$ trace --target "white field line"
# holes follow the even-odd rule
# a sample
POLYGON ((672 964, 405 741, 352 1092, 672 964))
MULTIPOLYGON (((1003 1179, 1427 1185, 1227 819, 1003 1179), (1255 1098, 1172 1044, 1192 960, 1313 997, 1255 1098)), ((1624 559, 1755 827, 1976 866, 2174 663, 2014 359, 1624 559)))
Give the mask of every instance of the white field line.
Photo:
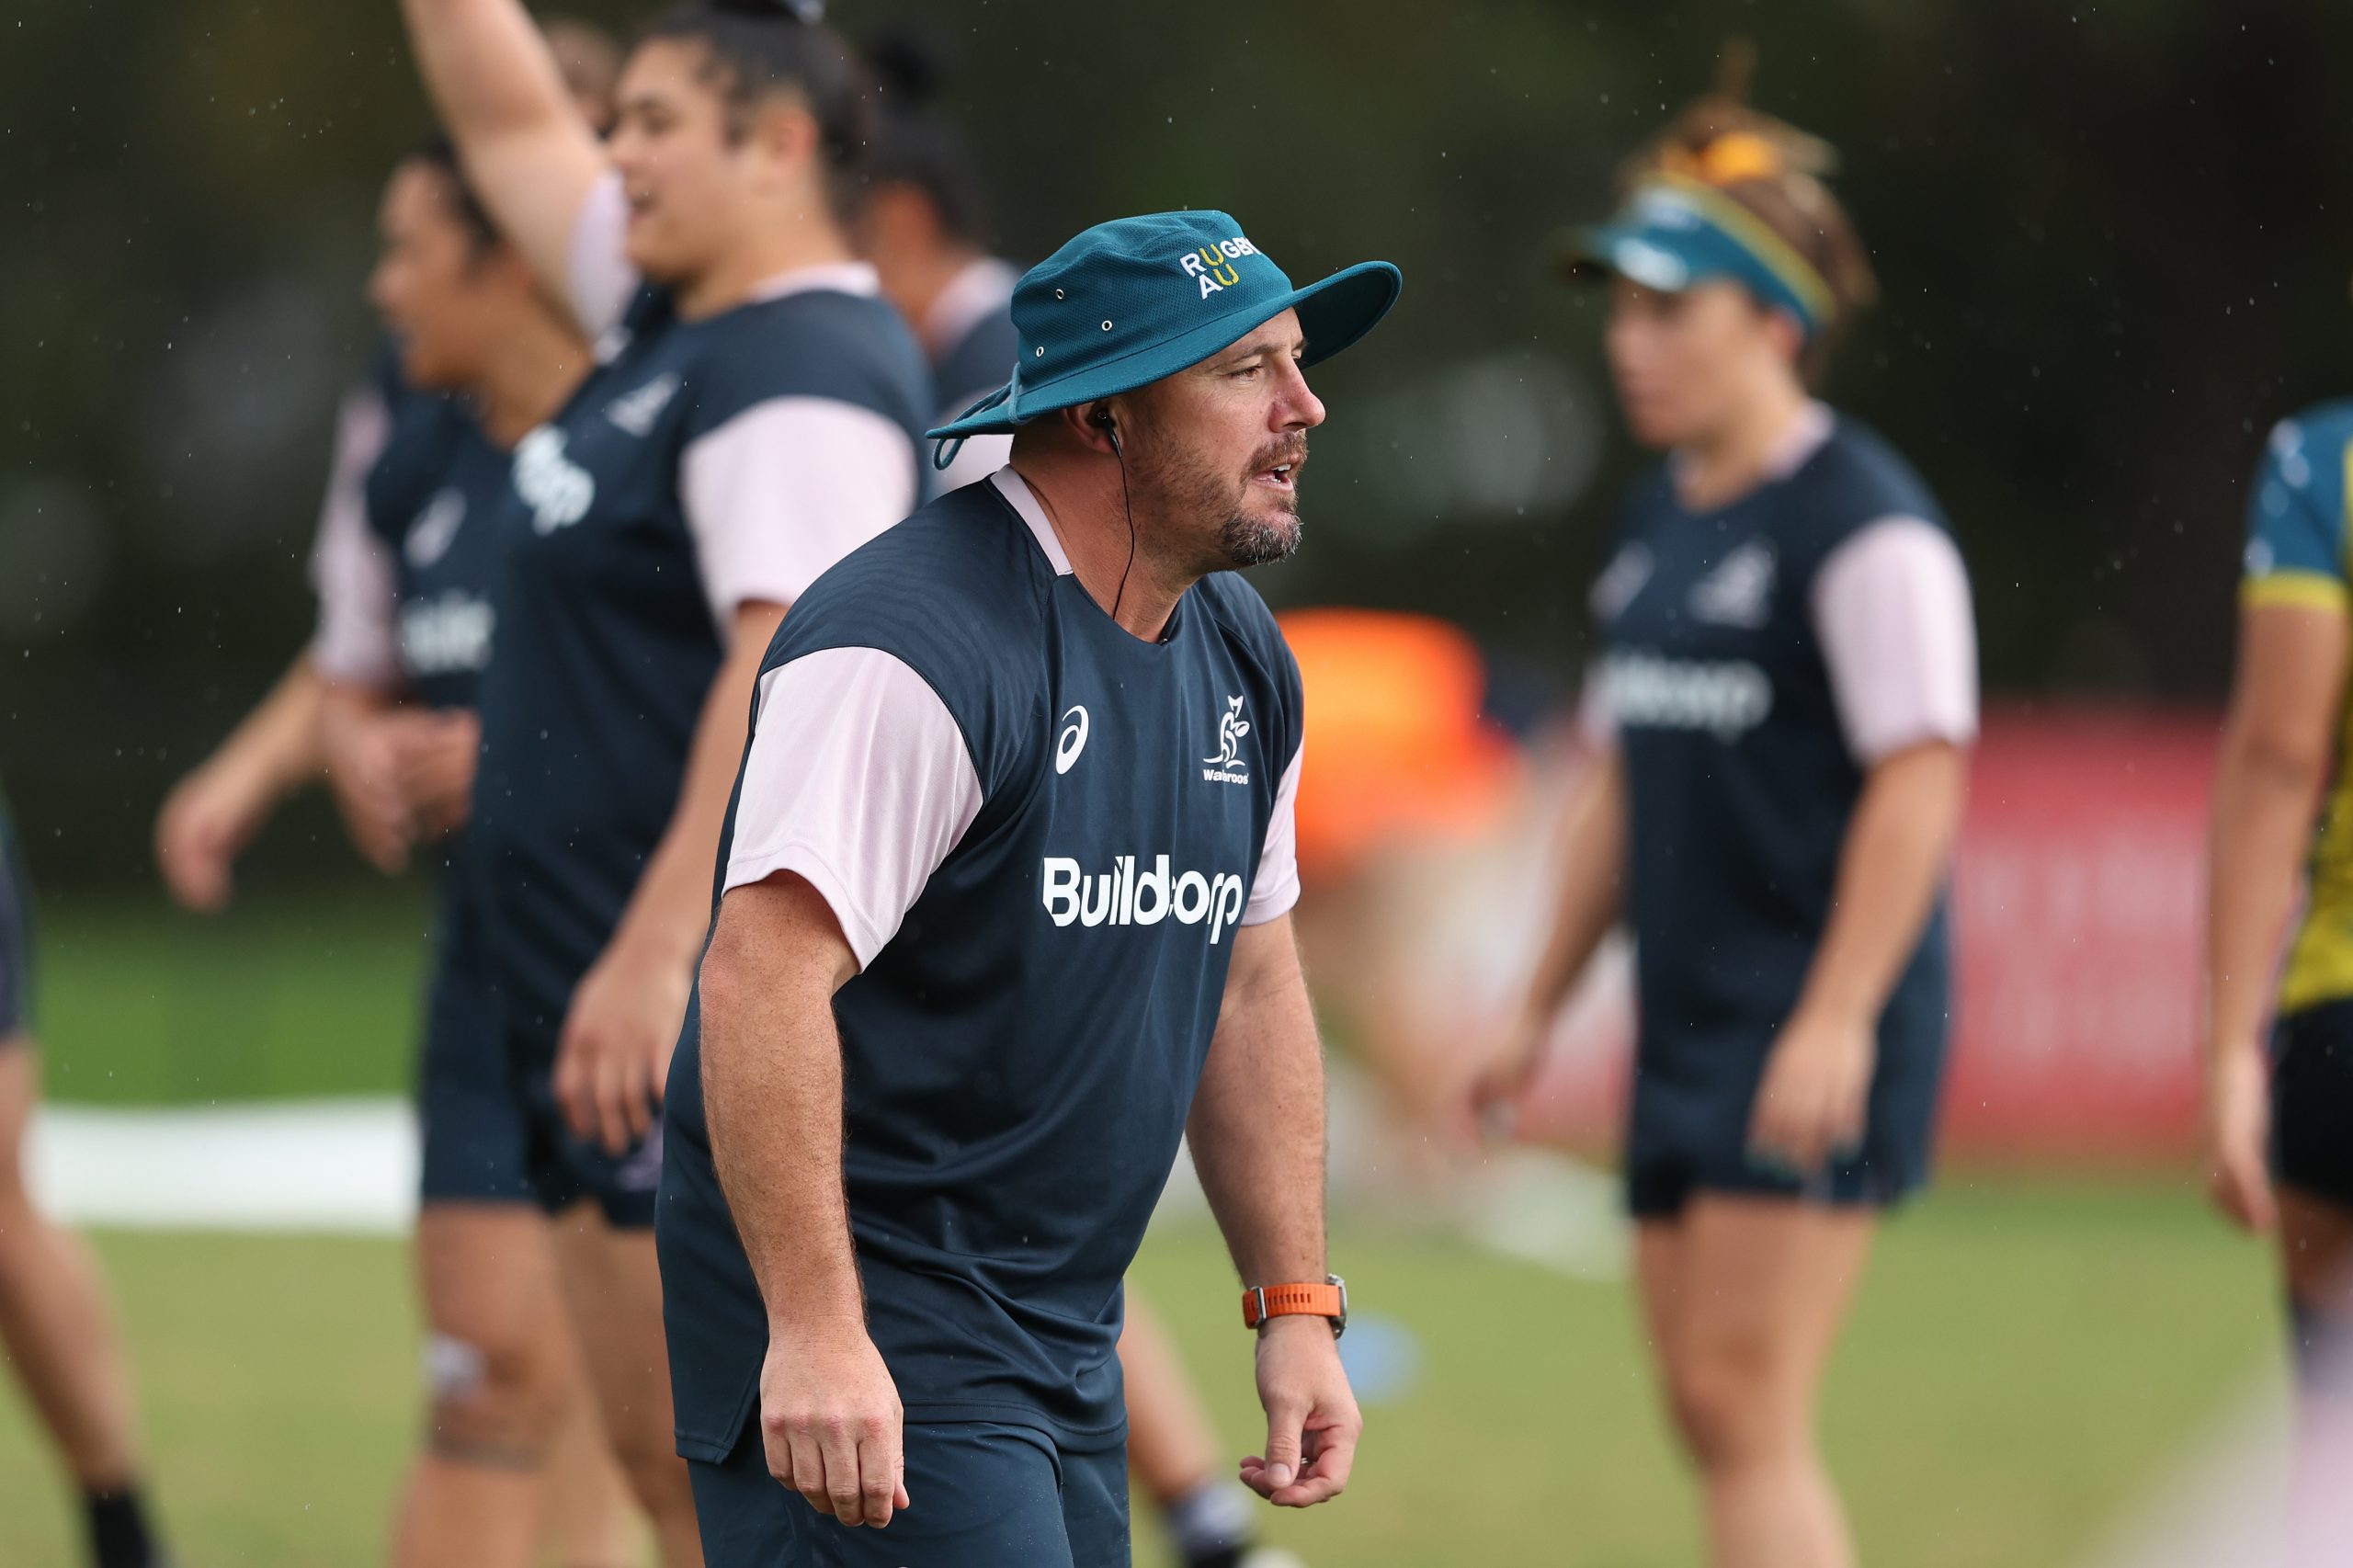
MULTIPOLYGON (((69 1223, 144 1229, 406 1234, 415 1218, 419 1145, 413 1109, 404 1099, 387 1097, 236 1104, 199 1108, 110 1108, 50 1104, 36 1110, 28 1150, 30 1184, 46 1210, 69 1223)), ((1416 1156, 1415 1140, 1384 1119, 1375 1093, 1343 1069, 1331 1085, 1332 1196, 1335 1209, 1459 1234, 1493 1250, 1574 1278, 1610 1278, 1623 1273, 1626 1242, 1614 1180, 1587 1167, 1528 1150, 1503 1153, 1471 1170, 1435 1171, 1416 1156)), ((1157 1212, 1162 1223, 1206 1220, 1208 1208, 1188 1156, 1181 1153, 1157 1212)))

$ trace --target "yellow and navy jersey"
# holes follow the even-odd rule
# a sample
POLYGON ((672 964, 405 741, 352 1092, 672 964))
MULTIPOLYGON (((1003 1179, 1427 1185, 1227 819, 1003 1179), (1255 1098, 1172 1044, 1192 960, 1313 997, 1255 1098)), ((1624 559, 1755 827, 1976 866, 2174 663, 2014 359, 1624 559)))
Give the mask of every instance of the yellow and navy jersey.
MULTIPOLYGON (((2288 605, 2353 614, 2353 563, 2348 563, 2348 464, 2353 464, 2353 399, 2322 405, 2281 422, 2272 431, 2250 493, 2241 597, 2244 607, 2288 605)), ((2279 999, 2283 1012, 2353 996, 2353 703, 2338 715, 2336 767, 2328 794, 2314 827, 2308 868, 2309 901, 2290 952, 2279 999)))

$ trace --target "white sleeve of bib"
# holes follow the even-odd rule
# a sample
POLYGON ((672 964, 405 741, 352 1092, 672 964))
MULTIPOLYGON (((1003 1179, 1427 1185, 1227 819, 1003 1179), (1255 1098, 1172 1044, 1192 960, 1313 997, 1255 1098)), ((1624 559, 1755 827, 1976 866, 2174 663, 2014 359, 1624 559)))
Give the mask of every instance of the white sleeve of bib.
POLYGON ((916 505, 915 453, 903 427, 873 410, 831 397, 774 398, 750 406, 690 442, 682 456, 680 491, 713 615, 723 627, 742 603, 757 600, 789 606, 838 560, 908 516, 916 505))
POLYGON ((1283 774, 1263 846, 1261 859, 1241 922, 1245 926, 1265 923, 1287 914, 1297 903, 1301 889, 1296 846, 1295 806, 1305 747, 1302 744, 1283 774))
POLYGON ((1975 635, 1968 577, 1957 547, 1947 532, 1916 517, 1890 517, 1865 526, 1833 551, 1814 578, 1812 611, 1847 746, 1859 762, 1868 765, 1910 745, 1935 740, 1967 744, 1978 732, 1978 692, 1975 635))
POLYGON ((834 648, 801 656, 761 676, 722 891, 790 871, 808 881, 830 906, 862 970, 888 944, 936 871, 970 827, 983 802, 981 784, 959 725, 931 686, 897 656, 871 648, 834 648))
POLYGON ((627 205, 620 173, 611 171, 592 186, 574 221, 566 259, 565 289, 573 316, 591 343, 619 326, 641 284, 642 277, 627 258, 627 205))
POLYGON ((310 653, 314 667, 330 682, 386 691, 398 683, 395 568, 385 543, 368 525, 363 482, 388 440, 390 417, 380 394, 365 386, 347 395, 339 414, 329 479, 310 562, 310 573, 320 610, 310 653))

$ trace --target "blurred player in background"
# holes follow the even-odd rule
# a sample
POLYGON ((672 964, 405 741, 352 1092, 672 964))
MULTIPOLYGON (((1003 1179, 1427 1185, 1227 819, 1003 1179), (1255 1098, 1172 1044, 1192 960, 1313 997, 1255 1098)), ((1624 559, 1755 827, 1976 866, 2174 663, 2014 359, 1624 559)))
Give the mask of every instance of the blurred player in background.
POLYGON ((1703 1479, 1715 1562, 1838 1568, 1855 1553, 1814 1437, 1818 1383, 1864 1267, 1878 1213, 1926 1180, 1949 1006, 1944 888, 1976 719, 1974 643, 1967 574, 1933 498, 1901 458, 1870 432, 1807 396, 1837 329, 1871 292, 1864 249, 1818 176, 1829 150, 1745 107, 1737 89, 1701 99, 1631 165, 1625 210, 1580 239, 1573 262, 1611 278, 1607 354, 1631 434, 1669 459, 1625 499, 1615 553, 1592 593, 1608 651, 1590 706, 1608 758, 1575 790, 1565 819, 1567 880, 1548 948, 1486 1095, 1509 1099, 1533 1066, 1554 1009, 1612 924, 1625 917, 1636 937, 1639 1031, 1626 1163, 1642 1301, 1670 1406, 1703 1479))
POLYGON ((130 1373, 111 1303, 88 1247, 40 1213, 26 1185, 24 1140, 38 1095, 38 1065, 32 1037, 31 894, 5 800, 0 798, 0 1345, 82 1495, 90 1561, 97 1568, 163 1568, 167 1560, 146 1509, 130 1373))
POLYGON ((2212 1197, 2229 1217, 2252 1231, 2277 1233, 2302 1400, 2295 1529, 2300 1563, 2342 1562, 2353 1550, 2346 1480, 2353 1449, 2353 716, 2348 713, 2348 587, 2347 463, 2353 457, 2353 402, 2313 408, 2274 427, 2249 496, 2236 673, 2214 788, 2210 872, 2207 1137, 2212 1197), (2302 881, 2305 900, 2280 973, 2278 950, 2302 881), (2264 1024, 2277 1006, 2268 1053, 2264 1024))
MULTIPOLYGON (((324 777, 321 722, 324 688, 305 646, 270 692, 199 766, 182 778, 167 796, 155 825, 154 846, 159 871, 175 900, 197 913, 218 913, 232 898, 234 862, 285 798, 324 777)), ((386 347, 363 382, 347 394, 339 412, 323 525, 340 512, 357 517, 364 507, 362 486, 410 392, 400 382, 395 350, 386 347)), ((620 53, 609 35, 592 25, 561 17, 544 17, 540 24, 579 113, 603 135, 609 128, 620 53)))
MULTIPOLYGON (((875 266, 883 293, 908 321, 932 366, 935 418, 945 423, 1004 383, 1015 365, 1017 343, 1010 305, 1018 269, 986 252, 983 191, 961 128, 936 107, 941 72, 934 54, 911 35, 892 34, 876 41, 868 53, 884 91, 870 180, 852 229, 861 253, 875 266)), ((1280 1568, 1297 1559, 1257 1544, 1258 1523, 1247 1490, 1223 1475, 1217 1436, 1179 1351, 1142 1293, 1131 1287, 1120 1347, 1130 1417, 1130 1460, 1188 1568, 1280 1568)), ((1012 437, 991 435, 968 439, 934 483, 942 493, 987 477, 1008 461, 1012 437)))
POLYGON ((839 557, 907 515, 922 492, 916 441, 930 403, 921 354, 848 244, 841 222, 870 136, 870 92, 859 63, 806 5, 688 4, 657 18, 623 67, 615 134, 602 146, 569 107, 551 56, 517 0, 406 0, 404 10, 423 75, 486 210, 597 349, 597 370, 555 418, 522 440, 512 472, 516 515, 494 601, 499 650, 482 683, 483 746, 472 822, 475 915, 489 934, 487 975, 506 1054, 534 1108, 532 1183, 551 1213, 593 1199, 612 1229, 592 1268, 567 1258, 566 1280, 616 1446, 675 1565, 700 1560, 685 1465, 676 1457, 652 1222, 660 1166, 659 1099, 708 920, 721 821, 745 742, 754 675, 788 606, 839 557))
POLYGON ((364 487, 364 513, 330 509, 316 556, 323 614, 311 661, 326 686, 322 726, 330 775, 355 837, 373 860, 391 868, 416 846, 435 846, 443 863, 437 955, 419 1074, 423 1162, 416 1252, 428 1323, 432 1410, 426 1452, 413 1471, 395 1533, 397 1564, 528 1563, 544 1516, 576 1561, 624 1562, 634 1554, 624 1490, 582 1386, 580 1345, 562 1300, 559 1251, 595 1247, 581 1223, 551 1233, 534 1200, 529 1103, 497 1039, 464 835, 480 734, 472 709, 495 642, 492 596, 506 543, 499 535, 513 447, 558 409, 588 372, 589 347, 545 301, 525 263, 501 241, 463 184, 448 143, 435 141, 397 168, 382 204, 383 253, 369 290, 400 349, 404 382, 426 394, 401 398, 387 442, 364 487), (563 1482, 543 1485, 551 1454, 563 1482))
MULTIPOLYGON (((526 1112, 488 1028, 479 986, 482 937, 464 911, 460 835, 479 741, 471 705, 494 640, 489 603, 508 448, 565 397, 587 369, 587 346, 541 301, 533 278, 494 232, 460 179, 447 142, 432 142, 398 166, 381 206, 382 256, 369 290, 394 341, 344 407, 313 569, 323 607, 319 633, 267 699, 173 795, 158 823, 158 858, 176 896, 202 911, 225 903, 233 858, 287 791, 324 772, 362 853, 386 871, 425 848, 441 864, 437 955, 419 1069, 423 1199, 416 1235, 432 1401, 427 1447, 403 1499, 393 1561, 404 1563, 521 1561, 543 1539, 570 1568, 633 1562, 638 1528, 584 1379, 579 1346, 556 1288, 555 1245, 581 1246, 576 1225, 551 1236, 524 1178, 526 1112)), ((608 125, 619 51, 601 32, 553 18, 542 25, 583 118, 608 125)))

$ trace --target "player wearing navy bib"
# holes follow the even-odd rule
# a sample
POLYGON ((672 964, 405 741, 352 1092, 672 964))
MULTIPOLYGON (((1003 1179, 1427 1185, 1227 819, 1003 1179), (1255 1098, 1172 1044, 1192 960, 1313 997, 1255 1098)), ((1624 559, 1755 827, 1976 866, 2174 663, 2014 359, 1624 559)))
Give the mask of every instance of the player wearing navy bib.
POLYGON ((1597 759, 1566 809, 1566 884, 1540 971, 1486 1095, 1507 1096, 1526 1079, 1567 988, 1620 917, 1634 935, 1639 1028, 1625 1157, 1642 1299, 1672 1410, 1704 1483, 1713 1561, 1837 1568, 1854 1551, 1813 1434, 1818 1381, 1867 1257, 1876 1212, 1926 1180, 1950 1004, 1943 890, 1975 722, 1974 642, 1966 571, 1932 496, 1898 454, 1859 425, 1807 397, 1836 327, 1869 297, 1860 244, 1816 174, 1827 150, 1722 94, 1697 103, 1634 165, 1626 210, 1580 240, 1572 262, 1612 279, 1608 358, 1631 433, 1669 460, 1625 498, 1615 550, 1592 595, 1607 649, 1588 702, 1597 759))
POLYGON ((517 446, 507 554, 494 599, 499 649, 482 687, 483 743, 472 820, 474 905, 489 939, 486 980, 505 1048, 523 1074, 542 1153, 532 1184, 551 1211, 591 1200, 613 1233, 602 1278, 570 1278, 575 1307, 617 1354, 598 1369, 609 1426, 675 1563, 699 1556, 685 1469, 670 1450, 669 1383, 659 1353, 661 1295, 649 1229, 662 1151, 655 1111, 709 915, 709 877, 757 666, 780 616, 826 567, 908 513, 922 488, 916 443, 926 403, 920 353, 844 238, 839 214, 868 138, 866 84, 847 47, 792 6, 689 4, 655 21, 623 67, 615 134, 602 145, 566 110, 550 62, 516 0, 408 0, 404 8, 423 74, 485 207, 597 347, 598 369, 563 410, 517 446))
POLYGON ((43 1215, 28 1188, 25 1166, 26 1132, 38 1096, 38 1066, 33 1043, 32 899, 22 856, 4 795, 0 797, 0 1346, 82 1496, 92 1568, 165 1568, 166 1558, 147 1516, 129 1370, 104 1283, 86 1247, 43 1215))
POLYGON ((2348 1534, 2342 1474, 2353 1447, 2353 771, 2349 771, 2353 583, 2348 462, 2353 462, 2353 402, 2337 401, 2302 413, 2273 428, 2247 498, 2237 670, 2215 779, 2210 876, 2206 1135, 2212 1195, 2227 1215, 2250 1230, 2277 1233, 2302 1406, 2294 1497, 2299 1562, 2337 1561, 2348 1534))
POLYGON ((544 300, 526 264, 500 240, 459 176, 452 149, 437 139, 397 170, 382 205, 383 252, 369 290, 401 348, 401 384, 386 389, 387 433, 354 506, 328 508, 314 562, 323 613, 310 661, 328 685, 322 723, 330 774, 357 840, 387 867, 422 847, 441 864, 436 953, 418 1077, 423 1152, 416 1256, 429 1328, 430 1421, 395 1524, 395 1563, 496 1563, 527 1561, 560 1506, 558 1534, 574 1555, 623 1551, 633 1531, 616 1464, 583 1389, 581 1342, 556 1284, 564 1254, 593 1250, 595 1238, 552 1230, 540 1211, 534 1179, 547 1159, 517 1064, 503 1048, 487 984, 487 936, 474 903, 468 816, 480 734, 473 709, 497 639, 493 593, 505 562, 512 446, 563 403, 589 370, 589 347, 544 300))
POLYGON ((1243 1476, 1280 1506, 1320 1503, 1345 1484, 1359 1422, 1333 1345, 1343 1293, 1324 1273, 1321 1061, 1286 915, 1297 892, 1290 824, 1302 726, 1296 669, 1264 604, 1229 570, 1284 557, 1299 541, 1295 475, 1322 412, 1300 369, 1361 336, 1394 300, 1395 270, 1370 263, 1297 291, 1224 214, 1195 211, 1100 224, 1025 276, 1015 297, 1020 368, 985 407, 934 435, 1013 434, 1011 467, 936 502, 823 578, 769 650, 722 853, 718 916, 673 1072, 659 1228, 678 1422, 713 1564, 1050 1565, 1126 1562, 1128 1525, 1119 1358, 1121 1280, 1185 1131, 1252 1298, 1269 1441, 1243 1476))

